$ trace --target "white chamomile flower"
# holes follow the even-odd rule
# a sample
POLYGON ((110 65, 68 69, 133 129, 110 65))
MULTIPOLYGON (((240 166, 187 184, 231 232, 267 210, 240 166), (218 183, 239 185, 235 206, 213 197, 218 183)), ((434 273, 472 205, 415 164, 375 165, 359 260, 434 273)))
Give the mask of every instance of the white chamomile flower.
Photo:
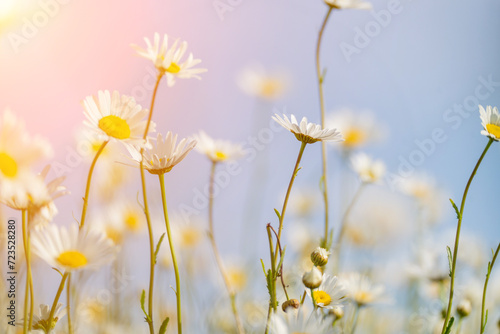
POLYGON ((317 313, 307 314, 299 309, 298 314, 291 312, 282 312, 272 313, 270 323, 269 330, 270 334, 327 334, 339 333, 332 326, 333 317, 320 317, 317 313))
POLYGON ((372 9, 372 5, 369 3, 364 1, 358 0, 324 0, 326 4, 334 8, 339 9, 363 9, 368 10, 372 9))
MULTIPOLYGON (((48 321, 50 314, 51 309, 49 305, 44 304, 40 304, 38 312, 33 314, 32 319, 32 326, 33 330, 37 333, 48 333, 52 331, 56 325, 58 321, 62 319, 66 314, 66 310, 60 302, 56 307, 54 312, 52 324, 49 325, 48 321)), ((25 319, 21 319, 21 322, 16 325, 23 326, 25 319)))
MULTIPOLYGON (((156 145, 150 145, 153 147, 144 150, 143 154, 144 158, 143 162, 144 168, 152 174, 160 175, 171 171, 173 167, 182 161, 186 156, 196 145, 196 140, 184 138, 177 145, 177 134, 173 135, 169 130, 164 139, 160 132, 157 136, 156 145)), ((141 162, 142 158, 140 149, 135 147, 127 147, 128 150, 132 157, 137 163, 141 162)))
POLYGON ((208 136, 204 131, 200 131, 199 133, 193 136, 197 143, 196 150, 200 153, 205 154, 211 161, 216 162, 220 162, 234 160, 238 159, 244 156, 243 145, 224 140, 214 139, 208 136))
POLYGON ((483 106, 479 105, 480 117, 482 126, 485 129, 481 131, 481 134, 490 138, 496 141, 500 141, 500 115, 497 107, 487 106, 485 110, 483 106))
POLYGON ((193 78, 202 79, 197 75, 207 71, 206 69, 198 68, 192 68, 202 62, 201 60, 194 58, 191 52, 186 59, 182 60, 183 57, 187 49, 187 42, 184 41, 179 44, 179 39, 175 40, 173 44, 169 47, 167 34, 164 34, 162 42, 160 44, 160 34, 155 32, 153 43, 147 38, 144 39, 147 45, 146 50, 136 45, 132 45, 139 55, 152 61, 160 73, 166 75, 168 87, 174 86, 176 78, 193 78))
POLYGON ((236 79, 238 85, 242 91, 249 95, 267 100, 274 100, 283 96, 287 89, 289 80, 287 74, 280 72, 268 72, 261 64, 254 64, 243 69, 238 75, 236 79))
POLYGON ((336 306, 339 306, 346 296, 346 292, 336 276, 325 275, 321 284, 318 288, 313 290, 312 295, 310 290, 306 290, 310 298, 314 298, 316 305, 321 308, 332 309, 336 306))
POLYGON ((276 115, 272 117, 275 121, 286 129, 292 132, 298 140, 304 143, 310 144, 319 141, 343 141, 342 136, 340 132, 335 129, 322 129, 320 125, 313 123, 309 123, 306 117, 303 117, 299 125, 298 121, 292 113, 290 120, 284 113, 282 119, 278 114, 274 114, 276 115))
MULTIPOLYGON (((133 97, 122 95, 117 91, 110 92, 106 91, 99 91, 97 96, 88 96, 82 102, 84 109, 84 113, 87 119, 83 123, 97 133, 102 141, 116 140, 128 145, 134 145, 142 147, 146 145, 146 141, 143 140, 144 133, 147 121, 145 119, 148 115, 148 110, 144 109, 135 101, 133 97)), ((155 130, 155 125, 152 121, 148 130, 152 132, 155 130)))
POLYGON ((342 281, 341 281, 347 292, 347 296, 360 307, 365 306, 384 301, 384 297, 385 289, 383 285, 377 285, 373 283, 367 276, 362 275, 358 273, 349 273, 343 277, 342 281))
POLYGON ((380 160, 373 160, 371 157, 364 153, 357 153, 351 157, 351 164, 353 169, 359 176, 362 182, 367 183, 376 183, 380 181, 383 177, 385 173, 386 169, 385 164, 380 160))
POLYGON ((93 230, 89 230, 85 228, 80 231, 74 223, 69 228, 50 225, 33 233, 32 238, 32 249, 35 254, 45 261, 51 266, 57 268, 62 271, 67 272, 84 269, 96 269, 111 262, 114 258, 115 252, 115 248, 112 241, 105 236, 104 233, 93 230))

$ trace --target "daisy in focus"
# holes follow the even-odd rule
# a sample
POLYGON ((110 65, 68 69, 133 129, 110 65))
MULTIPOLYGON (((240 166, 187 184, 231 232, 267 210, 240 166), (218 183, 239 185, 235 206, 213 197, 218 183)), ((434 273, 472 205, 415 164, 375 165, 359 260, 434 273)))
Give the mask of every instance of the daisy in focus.
POLYGON ((313 123, 309 123, 304 116, 299 124, 297 120, 293 114, 290 116, 290 120, 285 114, 282 119, 277 113, 272 118, 279 124, 294 134, 298 141, 309 144, 321 141, 332 141, 337 142, 343 140, 341 133, 335 128, 331 129, 322 129, 320 125, 313 123))
POLYGON ((371 157, 364 153, 359 153, 351 156, 351 164, 352 168, 358 175, 363 183, 377 183, 381 181, 385 173, 386 169, 385 164, 380 160, 373 160, 371 157))
POLYGON ((197 143, 196 150, 200 153, 204 154, 213 162, 220 162, 227 161, 236 160, 244 156, 243 145, 224 140, 214 139, 208 136, 204 131, 200 131, 199 133, 193 136, 197 143))
POLYGON ((78 226, 73 224, 69 228, 50 225, 43 229, 33 232, 32 237, 32 251, 51 266, 57 268, 63 272, 70 272, 83 269, 89 269, 94 270, 109 263, 114 259, 115 253, 115 248, 112 241, 106 237, 103 233, 92 230, 85 230, 79 231, 78 226))
POLYGON ((148 48, 144 49, 136 45, 132 45, 138 54, 143 57, 152 61, 160 73, 162 75, 166 75, 168 87, 172 87, 175 83, 176 78, 186 79, 191 78, 201 79, 198 74, 206 72, 206 69, 198 68, 192 68, 202 62, 199 58, 195 60, 191 52, 186 59, 182 59, 186 52, 188 44, 184 41, 179 44, 179 39, 175 40, 169 48, 168 39, 168 35, 164 34, 162 42, 159 33, 155 33, 153 43, 147 38, 144 39, 148 48))
POLYGON ((143 152, 144 160, 142 158, 140 149, 136 147, 126 147, 131 155, 133 160, 139 163, 143 160, 144 167, 149 173, 157 175, 170 172, 174 166, 181 162, 186 156, 196 145, 198 141, 185 138, 183 139, 177 144, 177 135, 173 135, 169 130, 164 139, 160 132, 157 136, 156 145, 151 145, 152 148, 148 148, 143 152))
POLYGON ((288 87, 288 77, 285 73, 277 72, 268 72, 261 64, 254 64, 243 69, 238 75, 236 79, 238 85, 243 92, 249 95, 267 100, 275 100, 281 98, 285 93, 288 87))
POLYGON ((346 292, 336 276, 325 275, 320 286, 316 289, 311 292, 308 288, 306 291, 310 298, 314 298, 316 305, 321 308, 332 309, 337 306, 339 306, 346 296, 346 292))
POLYGON ((500 141, 500 115, 497 107, 487 106, 486 109, 483 106, 479 105, 480 117, 482 126, 485 129, 481 131, 481 134, 490 138, 496 141, 500 141))
POLYGON ((39 198, 46 195, 46 189, 43 182, 31 169, 37 162, 44 158, 48 158, 52 154, 52 150, 47 141, 37 136, 33 137, 28 134, 24 123, 7 109, 0 118, 0 201, 15 209, 26 209, 33 198, 39 198))
MULTIPOLYGON (((143 138, 147 121, 145 119, 148 115, 148 110, 144 109, 136 103, 133 97, 122 95, 117 91, 110 92, 106 90, 98 92, 97 96, 88 96, 83 101, 84 113, 87 119, 84 124, 98 134, 100 140, 104 142, 111 140, 119 141, 126 145, 135 145, 141 147, 147 146, 143 138)), ((155 132, 155 124, 151 121, 149 131, 155 132)))
POLYGON ((385 290, 384 286, 380 285, 376 285, 366 276, 362 275, 358 273, 348 273, 341 281, 345 288, 347 292, 347 297, 351 299, 359 307, 367 306, 376 303, 384 301, 384 297, 385 290))
POLYGON ((324 0, 326 4, 336 9, 361 9, 368 10, 372 9, 372 7, 371 3, 359 0, 324 0))
POLYGON ((325 127, 330 128, 337 128, 343 134, 344 140, 341 146, 344 150, 348 151, 358 149, 374 142, 380 141, 382 134, 387 132, 384 126, 376 122, 372 113, 366 112, 355 112, 350 109, 342 109, 326 116, 325 127))

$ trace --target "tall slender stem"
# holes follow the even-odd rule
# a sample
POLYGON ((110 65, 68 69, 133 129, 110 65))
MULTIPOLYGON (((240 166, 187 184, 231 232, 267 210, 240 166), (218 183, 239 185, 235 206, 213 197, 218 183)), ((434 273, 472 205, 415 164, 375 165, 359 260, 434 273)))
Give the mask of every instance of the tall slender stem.
POLYGON ((67 297, 67 309, 68 329, 68 334, 72 334, 73 332, 72 328, 71 315, 70 296, 71 298, 71 274, 69 274, 67 280, 67 285, 66 289, 67 297))
MULTIPOLYGON (((281 234, 283 227, 283 223, 286 211, 288 201, 294 181, 298 170, 301 159, 307 143, 303 142, 302 142, 296 162, 289 184, 286 194, 279 220, 278 234, 277 239, 281 241, 281 234)), ((277 259, 279 249, 279 245, 277 243, 275 250, 274 256, 275 260, 275 264, 277 259)))
POLYGON ((53 302, 49 316, 48 321, 48 326, 51 327, 52 319, 53 321, 55 310, 56 310, 59 299, 64 289, 65 283, 66 280, 69 275, 69 272, 65 272, 61 280, 61 282, 53 302))
POLYGON ((158 174, 160 183, 162 200, 163 206, 164 216, 169 244, 171 253, 175 276, 176 286, 177 314, 177 323, 178 333, 181 334, 182 332, 181 302, 181 288, 180 283, 179 272, 174 247, 173 240, 170 227, 168 216, 166 197, 165 193, 165 189, 164 174, 158 174))
MULTIPOLYGON (((321 118, 321 125, 323 129, 325 125, 325 104, 324 99, 323 84, 324 78, 320 62, 320 52, 322 39, 325 28, 333 9, 330 5, 318 35, 318 39, 316 49, 316 68, 318 81, 319 91, 320 108, 321 118)), ((323 140, 321 143, 322 149, 322 173, 323 197, 325 209, 325 225, 323 245, 321 245, 325 248, 327 248, 329 241, 328 242, 329 230, 329 208, 328 193, 327 170, 327 159, 326 144, 323 140)))
POLYGON ((27 334, 29 326, 28 312, 29 304, 30 289, 31 271, 30 258, 29 249, 29 243, 28 232, 29 234, 27 223, 27 210, 23 208, 22 213, 22 228, 23 242, 25 254, 27 270, 26 282, 25 287, 24 310, 23 317, 24 315, 23 330, 23 334, 27 334))
POLYGON ((83 199, 84 203, 81 216, 79 229, 80 227, 80 231, 84 226, 86 215, 88 204, 89 194, 92 176, 97 160, 103 151, 105 147, 109 141, 104 141, 98 150, 91 164, 88 174, 86 186, 85 195, 83 199))
POLYGON ((476 173, 483 159, 491 145, 493 143, 493 139, 490 138, 487 144, 475 166, 464 191, 462 199, 459 213, 458 218, 457 229, 452 262, 451 275, 450 289, 449 300, 446 315, 441 334, 445 333, 450 318, 453 300, 454 291, 455 275, 459 243, 460 236, 461 226, 465 204, 469 188, 476 173))
POLYGON ((494 265, 497 257, 500 251, 500 244, 499 244, 493 256, 492 260, 488 265, 488 270, 485 281, 483 292, 482 300, 481 319, 481 323, 480 334, 483 334, 486 326, 485 319, 485 308, 486 296, 487 288, 491 272, 494 265))
POLYGON ((353 321, 352 326, 351 334, 354 334, 358 323, 358 321, 360 310, 360 306, 358 305, 356 305, 354 317, 353 321))
MULTIPOLYGON (((148 323, 150 334, 154 334, 153 315, 153 297, 155 264, 154 251, 154 239, 147 198, 147 192, 143 162, 141 159, 140 166, 140 170, 143 199, 144 211, 146 218, 148 231, 150 259, 150 277, 149 281, 148 304, 148 313, 149 319, 148 323)), ((148 118, 143 136, 143 139, 146 140, 152 118, 155 101, 160 81, 163 76, 164 75, 160 72, 157 77, 152 97, 148 118)), ((141 156, 143 156, 144 149, 141 149, 141 156)))
POLYGON ((215 171, 217 162, 213 161, 212 163, 209 182, 209 232, 208 234, 213 251, 215 256, 216 262, 220 271, 227 290, 229 294, 232 309, 235 319, 238 333, 240 334, 244 333, 244 329, 236 306, 236 293, 232 287, 230 283, 229 279, 225 271, 222 260, 219 253, 216 243, 214 235, 213 220, 213 209, 214 191, 215 171))

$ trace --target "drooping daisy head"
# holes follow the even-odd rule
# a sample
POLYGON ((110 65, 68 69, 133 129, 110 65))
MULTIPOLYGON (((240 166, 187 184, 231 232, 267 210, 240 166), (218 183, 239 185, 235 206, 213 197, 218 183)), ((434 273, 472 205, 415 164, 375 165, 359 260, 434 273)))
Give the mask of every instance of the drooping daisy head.
MULTIPOLYGON (((110 92, 106 90, 98 92, 97 96, 88 96, 82 102, 84 109, 84 113, 87 119, 83 123, 97 133, 99 137, 102 141, 116 140, 128 145, 135 145, 141 147, 146 146, 146 142, 143 138, 147 122, 145 119, 148 115, 148 110, 144 109, 135 101, 133 97, 122 95, 117 91, 110 92)), ((149 128, 150 133, 155 131, 155 125, 152 121, 149 128)))
POLYGON ((341 148, 346 151, 357 149, 378 141, 383 137, 383 133, 387 132, 384 125, 378 123, 371 112, 356 112, 350 109, 345 108, 328 114, 325 121, 325 127, 330 128, 335 127, 343 134, 344 140, 341 144, 341 148))
POLYGON ((349 273, 344 276, 341 281, 347 292, 347 297, 350 299, 360 307, 365 306, 384 301, 385 299, 384 297, 385 289, 383 285, 374 284, 369 277, 360 274, 356 272, 352 272, 354 273, 349 273))
POLYGON ((313 123, 309 123, 306 117, 303 117, 299 125, 297 120, 293 114, 291 115, 290 120, 284 113, 282 119, 277 113, 272 118, 279 124, 294 134, 298 141, 309 144, 319 141, 332 141, 337 142, 343 140, 341 133, 335 128, 331 129, 322 129, 320 125, 313 123))
POLYGON ((364 153, 357 153, 351 157, 351 165, 353 169, 359 176, 362 182, 367 183, 376 183, 382 180, 386 170, 385 164, 380 160, 373 160, 371 157, 364 153))
MULTIPOLYGON (((48 333, 52 331, 55 327, 58 321, 62 319, 66 314, 66 310, 61 303, 56 306, 51 324, 48 322, 50 314, 51 309, 49 305, 44 304, 40 304, 38 312, 33 314, 32 319, 32 327, 34 331, 42 333, 48 333)), ((21 319, 21 322, 17 324, 23 327, 25 319, 21 319)))
POLYGON ((115 248, 112 241, 105 236, 102 232, 85 228, 80 231, 77 226, 73 224, 69 228, 50 225, 33 233, 32 239, 33 253, 45 261, 51 266, 57 268, 62 271, 69 272, 77 270, 87 269, 94 270, 111 262, 114 258, 115 252, 115 248))
POLYGON ((334 8, 339 9, 363 9, 368 10, 372 9, 372 4, 361 0, 324 0, 326 4, 334 8))
POLYGON ((320 286, 312 291, 312 295, 310 290, 306 290, 310 298, 314 298, 316 305, 321 308, 333 309, 333 307, 341 305, 345 298, 347 293, 342 285, 336 276, 325 275, 323 281, 320 286))
POLYGON ((260 98, 266 100, 275 100, 281 98, 287 90, 289 81, 287 73, 281 72, 269 72, 261 64, 254 64, 243 69, 238 75, 236 79, 238 85, 243 92, 251 96, 260 98))
POLYGON ((487 106, 486 109, 483 106, 479 105, 481 123, 484 129, 481 132, 481 134, 490 138, 496 141, 500 141, 500 115, 497 107, 487 106))
POLYGON ((173 167, 183 160, 186 156, 196 145, 196 140, 184 138, 177 145, 177 134, 173 134, 169 131, 164 138, 160 133, 157 136, 156 143, 153 143, 149 149, 143 150, 144 161, 142 158, 140 149, 136 147, 128 147, 128 150, 132 157, 132 159, 139 163, 143 160, 144 168, 152 174, 163 174, 171 171, 173 167))
POLYGON ((216 162, 222 162, 227 161, 236 160, 244 156, 244 150, 242 145, 228 141, 218 139, 214 139, 208 136, 204 131, 201 131, 193 136, 197 143, 195 148, 198 152, 206 155, 211 161, 216 162))
POLYGON ((179 44, 179 39, 175 40, 171 46, 168 45, 169 39, 165 33, 162 41, 159 33, 155 33, 153 43, 147 38, 144 39, 148 48, 144 49, 136 45, 132 45, 139 55, 152 61, 157 69, 162 75, 166 75, 168 86, 174 86, 176 78, 193 78, 202 79, 197 75, 207 71, 206 69, 198 68, 192 68, 202 62, 198 59, 195 60, 191 52, 186 59, 182 59, 186 52, 188 44, 184 41, 179 44))

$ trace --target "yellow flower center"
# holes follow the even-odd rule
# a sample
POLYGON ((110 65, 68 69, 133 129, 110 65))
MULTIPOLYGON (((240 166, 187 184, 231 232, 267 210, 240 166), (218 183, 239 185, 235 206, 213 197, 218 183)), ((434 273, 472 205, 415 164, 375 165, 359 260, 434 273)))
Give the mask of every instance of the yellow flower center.
POLYGON ((81 252, 77 251, 66 251, 62 253, 61 253, 57 259, 58 262, 62 265, 75 269, 84 266, 88 263, 86 258, 81 252))
POLYGON ((17 175, 18 169, 17 163, 15 161, 11 156, 7 154, 2 152, 1 154, 0 152, 0 170, 6 177, 13 178, 17 175))
POLYGON ((372 294, 366 291, 359 291, 355 294, 354 299, 359 305, 363 305, 369 303, 373 300, 373 298, 372 294))
POLYGON ((201 236, 198 230, 194 228, 185 228, 181 233, 181 238, 182 244, 187 247, 191 247, 197 244, 201 238, 201 236))
POLYGON ((133 231, 137 231, 138 230, 140 226, 140 222, 139 217, 135 212, 131 211, 130 211, 126 213, 125 218, 125 224, 129 229, 133 231))
POLYGON ((486 130, 492 135, 496 137, 494 138, 500 139, 500 126, 493 124, 487 124, 486 126, 486 130))
POLYGON ((179 65, 173 62, 172 62, 166 70, 166 72, 168 72, 174 74, 179 73, 181 69, 179 65))
POLYGON ((121 244, 123 239, 123 234, 118 229, 108 226, 107 228, 106 226, 105 232, 107 237, 112 240, 115 245, 121 244))
POLYGON ((314 299, 317 304, 323 304, 323 306, 326 306, 330 304, 332 300, 329 294, 323 291, 317 290, 319 291, 314 291, 313 290, 312 295, 314 299))
POLYGON ((238 269, 232 269, 228 270, 228 278, 231 286, 235 289, 239 291, 243 289, 245 287, 247 280, 246 276, 244 272, 238 269))
POLYGON ((266 79, 262 84, 261 88, 261 92, 262 96, 267 98, 271 98, 275 97, 278 93, 280 89, 280 82, 276 80, 270 79, 266 79))
POLYGON ((99 128, 105 132, 109 136, 119 139, 126 139, 130 137, 131 132, 129 126, 125 120, 117 116, 113 115, 109 115, 104 117, 100 119, 98 124, 99 128))
POLYGON ((215 155, 217 159, 223 161, 221 160, 225 160, 227 159, 227 155, 224 153, 220 151, 216 151, 215 154, 215 155))
POLYGON ((358 145, 362 143, 364 141, 365 137, 365 133, 362 131, 358 129, 351 129, 345 133, 345 138, 344 145, 349 147, 353 147, 358 145))

